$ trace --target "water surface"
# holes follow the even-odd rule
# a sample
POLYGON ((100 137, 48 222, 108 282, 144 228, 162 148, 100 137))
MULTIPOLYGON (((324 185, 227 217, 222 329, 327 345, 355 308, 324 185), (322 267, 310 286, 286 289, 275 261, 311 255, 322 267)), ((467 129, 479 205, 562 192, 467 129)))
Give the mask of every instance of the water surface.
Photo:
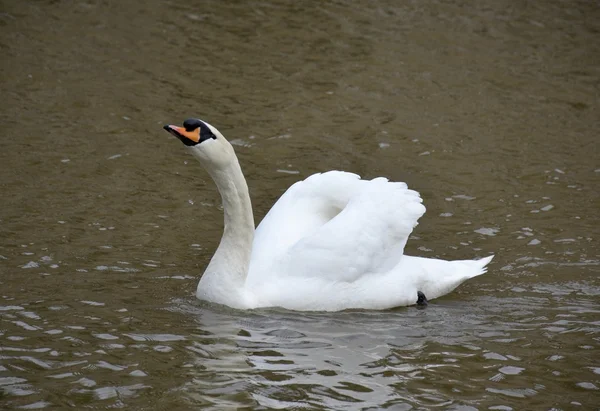
POLYGON ((7 409, 68 409, 107 408, 152 409, 445 409, 449 410, 594 409, 600 404, 600 299, 598 225, 600 164, 598 153, 600 62, 600 9, 594 1, 337 1, 333 2, 225 1, 192 2, 151 0, 137 4, 78 1, 4 2, 0 9, 1 82, 0 221, 0 406, 7 409), (223 227, 219 197, 205 171, 160 126, 192 116, 205 118, 234 143, 249 184, 257 222, 290 184, 315 172, 338 169, 404 181, 421 193, 428 209, 407 246, 408 254, 450 259, 497 255, 488 272, 421 310, 411 307, 379 312, 297 313, 276 309, 243 312, 196 301, 193 295, 199 277, 215 249, 223 227))

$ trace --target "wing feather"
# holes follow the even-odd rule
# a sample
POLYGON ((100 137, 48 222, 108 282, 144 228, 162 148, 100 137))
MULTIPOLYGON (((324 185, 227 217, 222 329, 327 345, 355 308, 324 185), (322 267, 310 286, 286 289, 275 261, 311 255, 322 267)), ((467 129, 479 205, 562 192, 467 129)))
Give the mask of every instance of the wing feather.
POLYGON ((332 281, 351 282, 365 274, 389 271, 400 261, 408 237, 425 211, 419 193, 408 189, 405 183, 388 182, 384 177, 371 180, 362 180, 354 174, 339 172, 330 172, 312 176, 302 182, 297 183, 286 192, 267 215, 257 230, 254 245, 249 278, 255 281, 267 280, 266 276, 284 277, 289 276, 328 278, 332 281))
POLYGON ((357 191, 361 181, 359 176, 352 173, 337 171, 330 171, 312 175, 306 179, 298 182, 291 186, 278 200, 260 223, 256 230, 254 239, 250 265, 249 278, 266 275, 274 261, 279 259, 295 244, 301 239, 311 235, 343 210, 349 200, 357 191))

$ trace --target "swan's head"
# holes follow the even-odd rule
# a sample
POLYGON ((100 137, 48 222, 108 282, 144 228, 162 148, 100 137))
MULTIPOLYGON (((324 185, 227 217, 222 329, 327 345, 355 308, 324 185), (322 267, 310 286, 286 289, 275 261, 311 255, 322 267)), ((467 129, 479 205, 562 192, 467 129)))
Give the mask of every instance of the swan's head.
POLYGON ((204 121, 192 118, 184 121, 182 127, 171 125, 165 125, 163 128, 171 134, 179 139, 206 168, 217 169, 228 166, 235 158, 235 154, 231 145, 216 128, 204 121))

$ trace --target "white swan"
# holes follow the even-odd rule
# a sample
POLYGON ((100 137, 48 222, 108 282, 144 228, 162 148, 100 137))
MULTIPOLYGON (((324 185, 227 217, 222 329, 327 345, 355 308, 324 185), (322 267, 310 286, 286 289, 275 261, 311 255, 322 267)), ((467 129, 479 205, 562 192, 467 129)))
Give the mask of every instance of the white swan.
POLYGON ((403 255, 403 250, 409 235, 426 210, 418 193, 408 189, 405 183, 391 182, 382 177, 367 181, 352 173, 333 171, 313 175, 291 186, 276 203, 255 231, 253 215, 247 184, 232 146, 216 128, 199 119, 187 119, 181 127, 170 125, 163 127, 182 141, 205 168, 215 182, 221 195, 224 209, 224 231, 220 244, 199 282, 196 294, 198 298, 241 309, 276 306, 294 310, 311 311, 315 310, 334 311, 353 308, 382 309, 415 304, 419 293, 419 302, 427 304, 420 291, 431 299, 449 293, 465 280, 484 273, 493 256, 477 260, 447 261, 403 255))

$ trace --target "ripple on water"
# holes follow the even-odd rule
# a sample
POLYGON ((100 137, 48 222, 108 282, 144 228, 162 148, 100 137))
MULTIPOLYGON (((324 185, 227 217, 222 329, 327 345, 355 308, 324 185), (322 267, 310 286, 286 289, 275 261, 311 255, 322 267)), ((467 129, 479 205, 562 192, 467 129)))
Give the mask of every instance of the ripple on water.
POLYGON ((588 390, 598 390, 598 387, 594 384, 590 382, 580 382, 576 384, 579 387, 588 390))
POLYGON ((499 369, 499 370, 502 374, 509 375, 517 375, 522 373, 525 369, 525 368, 518 367, 512 366, 505 366, 499 369))
POLYGON ((510 397, 521 398, 525 398, 535 396, 539 392, 531 388, 519 389, 504 389, 486 388, 486 391, 493 393, 504 395, 510 397))
POLYGON ((27 380, 23 378, 15 377, 0 377, 0 386, 12 385, 27 382, 27 380))
POLYGON ((88 388, 93 387, 97 385, 96 381, 92 380, 88 378, 83 377, 73 382, 88 388))
MULTIPOLYGON (((179 371, 176 376, 181 383, 178 390, 191 398, 208 398, 218 408, 224 405, 278 407, 346 408, 359 403, 361 408, 388 406, 408 407, 463 407, 461 400, 473 395, 473 383, 496 399, 490 406, 503 406, 514 401, 539 397, 557 388, 560 378, 576 378, 571 385, 582 393, 597 392, 596 370, 588 362, 557 352, 554 346, 531 348, 533 341, 547 341, 547 333, 552 333, 554 342, 564 345, 577 340, 576 350, 593 355, 595 341, 589 337, 598 331, 598 324, 590 319, 597 317, 598 307, 593 302, 547 288, 532 295, 530 286, 521 292, 508 291, 510 296, 491 295, 479 298, 467 307, 450 299, 435 301, 425 311, 406 308, 384 312, 298 313, 276 310, 241 312, 178 300, 160 315, 185 316, 187 330, 172 327, 172 319, 152 330, 131 332, 131 326, 120 321, 122 315, 135 319, 142 314, 132 305, 125 311, 104 305, 85 304, 95 315, 76 314, 82 325, 61 326, 63 333, 46 333, 57 328, 43 316, 55 315, 72 320, 74 316, 65 316, 68 305, 48 305, 59 309, 37 310, 30 322, 40 329, 22 331, 42 334, 49 344, 35 347, 37 339, 31 338, 2 347, 2 362, 19 378, 23 372, 43 373, 58 388, 67 385, 68 396, 86 398, 113 404, 144 391, 141 385, 114 385, 123 378, 144 378, 144 387, 159 386, 149 359, 163 354, 179 371), (561 302, 551 310, 544 308, 549 297, 561 302), (459 377, 466 369, 470 373, 468 384, 459 377), (535 375, 545 385, 533 383, 529 375, 535 375), (540 378, 541 367, 551 378, 540 378), (116 324, 123 324, 125 333, 116 324)), ((0 387, 12 387, 2 392, 11 398, 32 398, 30 402, 44 400, 35 386, 25 379, 0 380, 0 387)), ((1 313, 35 313, 30 307, 19 303, 1 313)), ((25 330, 12 321, 14 329, 25 330)))
POLYGON ((119 337, 108 333, 92 333, 93 336, 100 339, 107 340, 114 340, 119 339, 119 337))
POLYGON ((488 236, 494 236, 501 230, 498 228, 494 228, 482 227, 473 231, 476 232, 476 233, 488 236))
POLYGON ((81 300, 80 302, 87 305, 94 306, 105 306, 105 304, 104 302, 100 302, 88 300, 81 300))
POLYGON ((9 311, 20 310, 24 310, 24 308, 20 306, 14 306, 10 305, 12 306, 0 306, 0 311, 9 311))
POLYGON ((119 397, 120 398, 127 398, 136 395, 137 391, 145 389, 150 387, 146 385, 140 384, 135 384, 127 386, 113 386, 101 387, 91 390, 86 389, 82 389, 76 390, 77 393, 84 394, 91 393, 95 399, 100 400, 105 400, 119 397))
POLYGON ((186 340, 185 336, 170 334, 141 334, 127 333, 123 335, 137 341, 155 341, 160 342, 181 341, 186 340))
POLYGON ((95 366, 99 368, 107 369, 113 371, 120 371, 124 370, 128 367, 127 366, 115 365, 110 363, 106 361, 101 360, 96 363, 95 366))

